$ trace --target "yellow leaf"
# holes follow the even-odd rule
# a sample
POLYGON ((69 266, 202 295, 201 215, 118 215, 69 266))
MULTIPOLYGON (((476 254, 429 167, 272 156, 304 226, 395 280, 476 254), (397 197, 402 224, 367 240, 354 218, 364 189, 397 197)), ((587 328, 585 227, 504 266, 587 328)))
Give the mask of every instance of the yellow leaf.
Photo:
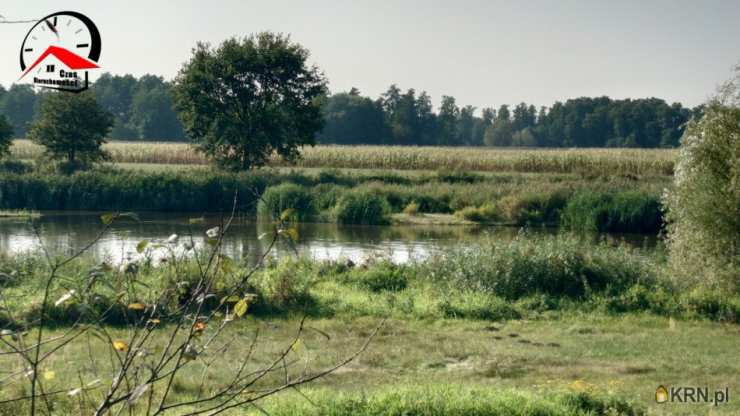
POLYGON ((248 304, 245 298, 240 300, 235 304, 234 308, 234 312, 236 316, 240 318, 244 315, 245 315, 248 309, 248 304))
POLYGON ((51 370, 48 370, 44 372, 43 376, 45 380, 53 380, 55 377, 55 372, 51 370))
POLYGON ((144 310, 146 309, 146 305, 143 303, 132 303, 128 305, 128 309, 133 310, 144 310))
POLYGON ((291 347, 292 350, 297 353, 299 352, 303 345, 301 339, 297 339, 293 344, 291 347))
POLYGON ((288 208, 281 213, 280 218, 281 221, 286 221, 288 220, 294 215, 295 211, 293 208, 288 208))
POLYGON ((154 326, 160 324, 161 321, 158 319, 149 319, 147 322, 147 324, 154 326))
POLYGON ((140 254, 144 252, 149 242, 148 240, 142 240, 137 244, 136 249, 136 251, 140 254))
POLYGON ((129 346, 126 342, 118 340, 112 342, 112 344, 114 349, 121 352, 125 352, 128 351, 129 346))
POLYGON ((105 213, 100 216, 101 220, 104 225, 109 225, 113 222, 114 218, 114 214, 112 213, 105 213))
POLYGON ((224 303, 235 303, 239 302, 241 298, 240 297, 235 295, 231 295, 231 296, 224 297, 221 301, 222 305, 224 303))

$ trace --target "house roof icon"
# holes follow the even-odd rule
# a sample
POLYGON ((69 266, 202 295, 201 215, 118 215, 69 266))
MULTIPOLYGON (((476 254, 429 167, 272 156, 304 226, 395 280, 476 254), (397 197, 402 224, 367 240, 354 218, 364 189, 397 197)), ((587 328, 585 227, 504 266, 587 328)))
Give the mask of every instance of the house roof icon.
POLYGON ((56 46, 49 46, 44 53, 42 53, 36 61, 25 71, 21 77, 22 78, 42 62, 47 56, 52 55, 72 70, 79 70, 99 68, 97 64, 70 51, 64 48, 56 46))

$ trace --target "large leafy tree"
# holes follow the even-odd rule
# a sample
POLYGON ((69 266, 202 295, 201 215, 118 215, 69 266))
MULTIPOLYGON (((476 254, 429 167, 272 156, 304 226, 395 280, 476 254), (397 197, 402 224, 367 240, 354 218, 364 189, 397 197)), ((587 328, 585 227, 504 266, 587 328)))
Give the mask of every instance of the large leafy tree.
POLYGON ((288 160, 298 158, 300 145, 314 145, 316 135, 324 125, 319 101, 327 92, 327 81, 317 67, 307 65, 309 51, 282 34, 263 32, 243 39, 230 38, 215 49, 200 42, 193 51, 193 57, 181 68, 173 87, 175 104, 186 133, 195 143, 197 148, 223 167, 234 170, 244 170, 264 165, 273 152, 288 160))
POLYGON ((53 159, 64 161, 63 166, 64 170, 72 170, 86 167, 95 162, 107 159, 108 156, 101 147, 112 127, 114 120, 113 115, 98 105, 94 93, 87 91, 79 94, 60 92, 45 94, 40 107, 40 113, 38 117, 31 125, 29 132, 29 138, 36 143, 45 147, 47 155, 53 159))

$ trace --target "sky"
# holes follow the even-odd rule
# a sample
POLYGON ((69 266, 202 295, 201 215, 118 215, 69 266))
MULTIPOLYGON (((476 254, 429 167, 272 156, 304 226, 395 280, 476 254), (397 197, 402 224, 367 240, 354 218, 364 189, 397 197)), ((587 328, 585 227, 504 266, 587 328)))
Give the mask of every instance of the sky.
MULTIPOLYGON (((102 52, 99 63, 103 71, 140 76, 147 73, 173 78, 199 40, 217 44, 227 38, 267 30, 286 33, 311 51, 310 62, 320 67, 329 79, 331 92, 346 91, 355 86, 364 94, 375 98, 394 83, 403 89, 426 90, 437 105, 444 94, 455 97, 459 105, 471 105, 480 108, 525 102, 539 106, 576 97, 609 95, 614 98, 656 97, 690 106, 699 105, 715 91, 717 85, 731 76, 733 67, 740 62, 740 2, 728 0, 580 1, 405 0, 303 1, 203 0, 102 2, 98 1, 2 0, 0 14, 8 20, 39 19, 54 12, 69 10, 81 12, 94 20, 102 35, 102 52)), ((33 24, 0 24, 0 83, 7 87, 20 77, 19 53, 23 39, 33 24)))

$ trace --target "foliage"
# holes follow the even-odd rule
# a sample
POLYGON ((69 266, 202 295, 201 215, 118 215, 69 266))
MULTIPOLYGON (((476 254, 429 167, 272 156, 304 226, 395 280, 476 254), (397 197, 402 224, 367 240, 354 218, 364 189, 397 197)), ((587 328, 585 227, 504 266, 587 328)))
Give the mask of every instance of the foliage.
POLYGON ((29 135, 32 141, 45 147, 47 156, 56 160, 64 160, 64 169, 71 171, 86 167, 95 162, 106 160, 109 156, 101 147, 113 124, 113 119, 111 114, 101 108, 97 103, 94 95, 90 91, 81 93, 73 94, 59 92, 46 94, 41 104, 39 118, 32 123, 29 135))
POLYGON ((371 225, 386 224, 389 222, 390 206, 385 198, 368 191, 350 191, 340 197, 334 210, 334 215, 338 223, 347 224, 367 224, 371 225))
POLYGON ((290 216, 296 220, 303 221, 311 219, 316 213, 312 197, 307 189, 298 185, 291 183, 284 183, 276 186, 268 187, 261 198, 259 206, 259 212, 273 219, 278 219, 288 210, 290 210, 290 216))
POLYGON ((316 67, 307 67, 309 52, 285 35, 264 32, 242 39, 233 38, 225 41, 216 49, 201 43, 194 49, 192 59, 184 65, 175 80, 174 93, 176 107, 185 130, 200 150, 223 167, 234 170, 244 170, 264 165, 274 151, 287 161, 298 158, 298 146, 314 143, 316 134, 324 125, 317 99, 326 93, 326 80, 316 67))
POLYGON ((662 225, 661 205, 658 196, 636 191, 629 191, 617 193, 605 193, 589 191, 580 191, 569 200, 563 211, 561 223, 565 226, 574 229, 585 231, 614 232, 637 232, 650 233, 659 231, 662 225))
POLYGON ((671 252, 671 263, 677 279, 689 284, 694 283, 717 285, 735 292, 740 288, 740 102, 733 105, 714 103, 707 108, 705 115, 701 120, 690 124, 684 137, 675 176, 675 185, 665 198, 668 211, 669 230, 668 241, 671 252))
POLYGON ((0 114, 0 160, 10 154, 10 148, 12 144, 13 133, 13 128, 8 121, 6 117, 0 114))

